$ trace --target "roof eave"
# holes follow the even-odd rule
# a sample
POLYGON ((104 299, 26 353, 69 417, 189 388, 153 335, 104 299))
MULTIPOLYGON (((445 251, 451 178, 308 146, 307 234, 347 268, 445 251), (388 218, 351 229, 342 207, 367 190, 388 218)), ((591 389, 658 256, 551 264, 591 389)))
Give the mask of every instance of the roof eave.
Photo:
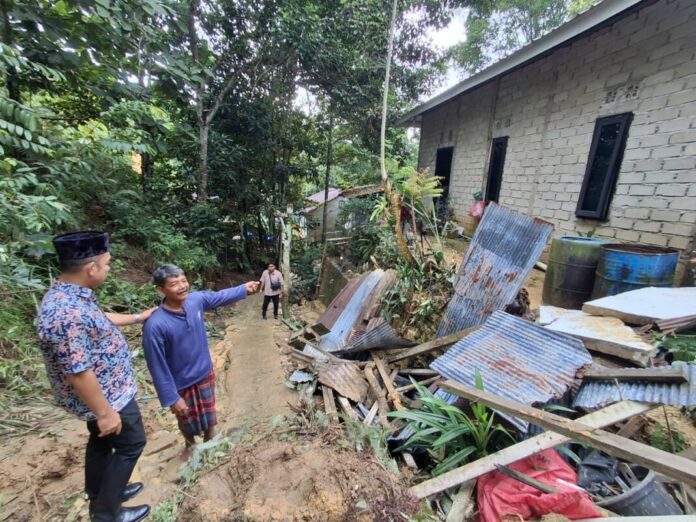
POLYGON ((590 31, 596 30, 602 25, 612 22, 616 18, 626 15, 641 3, 648 5, 655 2, 646 0, 606 0, 595 6, 537 40, 471 77, 466 79, 410 111, 396 121, 394 126, 405 127, 419 127, 422 120, 422 114, 462 94, 536 60, 590 31))

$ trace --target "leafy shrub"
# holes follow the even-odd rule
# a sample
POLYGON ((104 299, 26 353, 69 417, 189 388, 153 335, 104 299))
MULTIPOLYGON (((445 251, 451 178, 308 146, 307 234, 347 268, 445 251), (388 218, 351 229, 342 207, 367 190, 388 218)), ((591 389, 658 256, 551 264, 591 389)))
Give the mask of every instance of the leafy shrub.
MULTIPOLYGON (((422 409, 388 413, 390 417, 408 420, 407 428, 413 429, 414 433, 397 451, 413 448, 424 448, 436 463, 432 471, 433 476, 444 473, 470 460, 475 460, 515 443, 513 436, 501 425, 495 422, 495 413, 482 404, 471 403, 471 417, 458 408, 431 393, 427 388, 418 384, 412 379, 417 391, 417 399, 422 405, 422 409)), ((479 389, 483 389, 482 379, 477 372, 476 384, 479 389)))
POLYGON ((307 300, 313 298, 318 281, 318 271, 315 266, 320 262, 322 255, 322 245, 319 243, 315 243, 307 241, 299 241, 294 243, 291 252, 291 269, 294 276, 293 282, 289 296, 290 303, 297 304, 303 300, 307 300))

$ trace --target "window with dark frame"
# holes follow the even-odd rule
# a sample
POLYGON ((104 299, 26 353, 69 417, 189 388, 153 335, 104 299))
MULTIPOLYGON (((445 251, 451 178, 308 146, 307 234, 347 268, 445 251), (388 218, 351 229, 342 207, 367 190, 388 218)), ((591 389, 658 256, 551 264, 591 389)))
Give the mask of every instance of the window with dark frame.
POLYGON ((594 132, 583 183, 576 211, 576 217, 602 220, 606 220, 621 165, 629 128, 633 116, 632 112, 618 115, 596 119, 594 132))
POLYGON ((491 201, 498 202, 500 194, 504 166, 508 139, 508 137, 500 137, 492 140, 485 196, 485 201, 491 201))

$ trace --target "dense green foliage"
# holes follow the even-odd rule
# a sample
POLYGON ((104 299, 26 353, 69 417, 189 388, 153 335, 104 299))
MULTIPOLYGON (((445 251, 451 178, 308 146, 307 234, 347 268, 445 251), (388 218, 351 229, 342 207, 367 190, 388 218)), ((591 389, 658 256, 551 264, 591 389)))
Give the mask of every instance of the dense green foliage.
MULTIPOLYGON (((389 413, 390 417, 408 420, 407 427, 415 433, 398 449, 425 449, 433 461, 432 474, 437 475, 450 470, 468 461, 477 460, 514 443, 514 437, 500 424, 495 422, 495 413, 482 404, 471 403, 471 416, 440 398, 434 395, 425 387, 412 380, 417 389, 417 399, 422 405, 421 409, 389 413)), ((479 389, 483 389, 483 381, 477 373, 476 384, 479 389)))

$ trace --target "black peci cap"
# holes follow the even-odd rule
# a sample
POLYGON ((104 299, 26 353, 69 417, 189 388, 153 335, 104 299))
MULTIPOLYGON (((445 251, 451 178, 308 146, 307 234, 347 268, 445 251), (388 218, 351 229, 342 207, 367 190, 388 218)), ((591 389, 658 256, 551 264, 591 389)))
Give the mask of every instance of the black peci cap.
POLYGON ((58 256, 61 261, 68 261, 84 259, 100 255, 109 251, 109 238, 108 233, 95 231, 79 231, 56 236, 53 241, 58 256))

